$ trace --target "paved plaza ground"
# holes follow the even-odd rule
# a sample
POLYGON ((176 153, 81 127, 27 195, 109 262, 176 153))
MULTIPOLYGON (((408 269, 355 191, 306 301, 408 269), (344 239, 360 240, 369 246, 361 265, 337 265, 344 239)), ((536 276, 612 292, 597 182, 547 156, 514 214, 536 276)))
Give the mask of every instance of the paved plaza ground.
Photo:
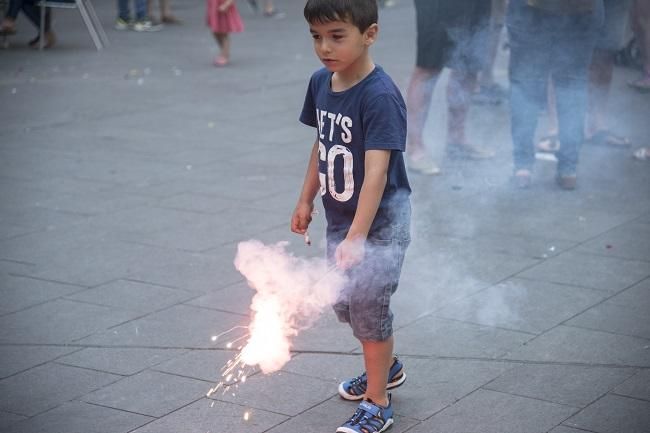
MULTIPOLYGON (((332 433, 356 406, 337 397, 337 382, 363 370, 359 344, 327 308, 317 323, 294 339, 294 356, 279 373, 254 375, 234 393, 205 395, 235 352, 210 337, 238 325, 248 325, 252 291, 233 265, 238 242, 254 238, 269 243, 290 241, 289 250, 300 257, 323 256, 323 214, 315 216, 311 248, 287 229, 301 184, 314 132, 297 121, 309 75, 320 66, 312 52, 310 36, 301 15, 302 0, 276 1, 287 17, 273 20, 251 13, 245 1, 238 2, 247 29, 234 37, 232 66, 220 70, 211 65, 217 48, 205 25, 202 0, 173 0, 175 11, 185 24, 146 34, 113 31, 114 1, 94 1, 112 45, 98 54, 76 11, 55 11, 58 46, 42 53, 25 47, 35 32, 24 19, 0 56, 0 433, 332 433)), ((518 191, 510 185, 511 145, 507 105, 474 106, 468 123, 471 141, 496 149, 496 159, 479 162, 450 159, 444 155, 444 84, 439 83, 427 126, 427 144, 444 171, 437 178, 412 174, 413 236, 398 292, 394 297, 396 351, 406 365, 407 383, 393 394, 396 433, 650 433, 650 163, 633 160, 632 149, 583 146, 577 191, 560 191, 553 182, 554 162, 539 160, 531 189, 518 191)), ((373 49, 376 59, 405 91, 414 60, 414 12, 411 1, 403 0, 380 15, 381 37, 373 49)), ((611 101, 611 126, 638 146, 650 144, 650 97, 629 89, 624 83, 638 72, 617 67, 611 101)), ((504 51, 497 64, 496 79, 507 86, 504 51)))

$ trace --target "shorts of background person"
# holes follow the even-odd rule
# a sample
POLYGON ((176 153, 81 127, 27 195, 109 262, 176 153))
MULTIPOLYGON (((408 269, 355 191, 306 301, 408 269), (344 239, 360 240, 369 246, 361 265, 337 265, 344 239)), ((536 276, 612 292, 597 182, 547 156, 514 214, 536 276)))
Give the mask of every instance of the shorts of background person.
POLYGON ((485 63, 488 49, 491 2, 483 0, 415 0, 417 32, 417 45, 416 66, 426 69, 441 69, 445 66, 469 72, 479 72, 485 63))
POLYGON ((596 48, 600 50, 613 51, 618 51, 625 47, 629 40, 629 15, 632 0, 604 0, 604 24, 599 34, 596 44, 596 48))

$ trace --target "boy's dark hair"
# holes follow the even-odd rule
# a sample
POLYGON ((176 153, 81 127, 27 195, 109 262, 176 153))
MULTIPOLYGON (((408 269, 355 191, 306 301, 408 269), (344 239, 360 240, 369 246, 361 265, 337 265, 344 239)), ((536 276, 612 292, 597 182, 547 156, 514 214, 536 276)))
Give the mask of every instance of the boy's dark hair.
POLYGON ((335 21, 346 21, 356 26, 362 34, 373 24, 378 22, 378 13, 377 0, 308 0, 304 9, 304 15, 306 20, 310 23, 325 23, 335 21))

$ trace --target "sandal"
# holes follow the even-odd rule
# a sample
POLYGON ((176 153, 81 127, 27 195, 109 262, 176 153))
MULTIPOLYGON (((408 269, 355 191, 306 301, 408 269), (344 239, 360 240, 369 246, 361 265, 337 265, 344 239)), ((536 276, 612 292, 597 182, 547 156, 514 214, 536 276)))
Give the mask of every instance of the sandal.
POLYGON ((539 141, 536 146, 538 151, 548 153, 556 153, 560 148, 560 143, 559 138, 557 134, 551 134, 546 136, 541 137, 539 141))
POLYGON ((608 130, 599 130, 586 139, 586 142, 596 145, 603 145, 615 147, 626 147, 630 145, 630 141, 627 137, 619 136, 615 134, 608 130))
POLYGON ((166 15, 161 17, 161 22, 165 24, 169 24, 178 25, 182 24, 182 20, 179 19, 172 15, 166 15))
POLYGON ((646 147, 641 147, 633 152, 633 157, 638 160, 643 161, 650 161, 650 148, 646 147))
POLYGON ((218 55, 214 60, 213 64, 217 67, 223 67, 228 65, 229 64, 229 60, 225 57, 222 55, 218 55))
POLYGON ((645 93, 650 92, 650 73, 645 73, 642 77, 636 80, 632 81, 628 81, 628 85, 633 88, 640 92, 645 93))

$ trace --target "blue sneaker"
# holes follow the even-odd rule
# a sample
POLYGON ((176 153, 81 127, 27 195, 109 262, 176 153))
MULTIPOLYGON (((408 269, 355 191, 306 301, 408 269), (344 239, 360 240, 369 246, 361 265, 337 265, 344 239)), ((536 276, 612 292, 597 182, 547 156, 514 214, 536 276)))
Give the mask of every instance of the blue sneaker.
POLYGON ((387 407, 383 407, 376 404, 369 400, 362 401, 353 415, 349 420, 336 430, 337 433, 381 433, 388 429, 393 423, 393 412, 391 402, 391 394, 388 395, 389 402, 387 407))
MULTIPOLYGON (((347 400, 360 400, 364 398, 367 387, 367 379, 366 372, 357 377, 343 382, 339 384, 338 392, 341 397, 347 400)), ((403 365, 396 356, 390 368, 387 385, 386 389, 392 389, 400 386, 406 381, 406 376, 403 370, 403 365)))

